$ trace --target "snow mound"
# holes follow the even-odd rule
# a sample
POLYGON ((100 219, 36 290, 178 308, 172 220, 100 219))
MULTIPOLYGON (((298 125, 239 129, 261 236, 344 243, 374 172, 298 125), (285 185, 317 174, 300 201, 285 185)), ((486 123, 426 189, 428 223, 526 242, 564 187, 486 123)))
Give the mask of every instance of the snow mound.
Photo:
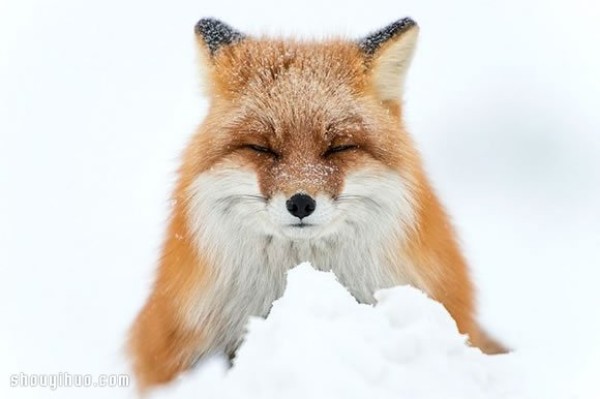
POLYGON ((377 304, 373 306, 360 304, 336 280, 333 273, 317 272, 305 262, 289 272, 287 288, 283 297, 275 302, 268 319, 252 318, 248 325, 248 333, 231 369, 226 371, 222 360, 211 360, 170 387, 159 392, 153 397, 200 398, 231 398, 268 399, 321 398, 334 399, 371 398, 418 399, 423 398, 466 399, 525 398, 523 384, 516 371, 510 355, 488 356, 466 345, 466 337, 459 333, 453 320, 442 305, 430 299, 422 292, 407 285, 381 290, 376 293, 377 304))

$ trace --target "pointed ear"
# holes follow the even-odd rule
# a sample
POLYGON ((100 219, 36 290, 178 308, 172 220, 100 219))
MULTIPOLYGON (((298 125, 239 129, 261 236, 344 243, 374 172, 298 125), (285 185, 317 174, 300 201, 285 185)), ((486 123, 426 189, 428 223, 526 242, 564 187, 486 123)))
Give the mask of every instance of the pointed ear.
POLYGON ((215 58, 219 51, 244 39, 245 35, 226 24, 216 19, 210 18, 204 18, 197 22, 195 26, 195 33, 198 44, 199 50, 198 54, 201 67, 200 86, 204 95, 211 97, 215 90, 215 85, 214 78, 216 69, 215 58))
POLYGON ((400 101, 402 97, 404 82, 416 45, 419 30, 417 25, 411 18, 405 18, 391 24, 380 30, 371 34, 359 41, 359 46, 366 57, 369 77, 379 97, 385 101, 400 101))
POLYGON ((238 42, 244 39, 245 35, 226 24, 216 19, 210 18, 204 18, 197 22, 195 26, 195 34, 200 45, 205 51, 210 60, 221 48, 238 42))

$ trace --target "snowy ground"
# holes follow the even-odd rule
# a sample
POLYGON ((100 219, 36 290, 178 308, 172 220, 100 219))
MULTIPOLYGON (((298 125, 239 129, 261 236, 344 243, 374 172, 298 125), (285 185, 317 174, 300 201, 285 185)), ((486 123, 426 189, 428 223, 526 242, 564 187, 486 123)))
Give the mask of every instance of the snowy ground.
POLYGON ((526 398, 526 387, 518 365, 511 356, 487 356, 465 344, 465 336, 460 335, 453 320, 442 305, 430 299, 420 291, 409 286, 381 290, 376 294, 377 306, 361 305, 336 280, 333 274, 315 271, 307 262, 290 271, 285 295, 275 303, 268 319, 251 319, 245 343, 238 352, 234 367, 227 373, 217 360, 186 376, 172 386, 156 393, 152 398, 191 398, 204 397, 230 399, 306 399, 360 399, 367 398, 390 399, 469 399, 526 398))
POLYGON ((408 80, 405 115, 432 177, 457 226, 480 290, 480 314, 488 328, 517 351, 509 358, 517 363, 525 384, 544 398, 600 398, 600 289, 600 104, 599 4, 591 0, 510 0, 501 2, 416 0, 371 2, 275 1, 151 1, 3 0, 0 9, 0 398, 126 398, 134 395, 131 389, 29 389, 8 387, 10 373, 119 373, 128 371, 121 352, 124 333, 146 296, 160 242, 177 155, 206 110, 206 103, 198 95, 192 27, 201 16, 216 16, 245 31, 318 36, 338 32, 357 37, 408 14, 421 24, 420 46, 408 80))

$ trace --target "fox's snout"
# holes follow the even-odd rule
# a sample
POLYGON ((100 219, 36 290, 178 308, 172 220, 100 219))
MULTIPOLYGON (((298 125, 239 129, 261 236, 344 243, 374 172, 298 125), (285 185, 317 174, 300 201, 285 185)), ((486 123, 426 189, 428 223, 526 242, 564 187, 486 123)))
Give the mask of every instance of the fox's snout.
POLYGON ((297 217, 301 220, 315 211, 317 205, 315 200, 310 196, 306 194, 298 193, 289 198, 286 202, 286 208, 293 216, 297 217))

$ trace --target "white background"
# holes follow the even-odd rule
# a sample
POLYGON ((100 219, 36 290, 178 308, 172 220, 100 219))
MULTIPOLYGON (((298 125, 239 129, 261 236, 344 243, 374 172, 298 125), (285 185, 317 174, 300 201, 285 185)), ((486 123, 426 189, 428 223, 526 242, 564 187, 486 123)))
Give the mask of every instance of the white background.
POLYGON ((410 14, 421 26, 420 46, 408 79, 405 115, 432 178, 459 231, 480 290, 481 316, 487 326, 521 355, 529 383, 545 385, 549 395, 565 391, 585 397, 600 397, 600 128, 600 6, 593 0, 500 1, 311 1, 164 1, 1 1, 0 8, 0 397, 131 397, 127 389, 97 390, 8 388, 10 373, 117 373, 127 371, 122 349, 125 332, 147 294, 160 244, 178 154, 207 108, 199 93, 193 26, 200 17, 215 16, 246 32, 320 37, 335 34, 357 37, 410 14))

